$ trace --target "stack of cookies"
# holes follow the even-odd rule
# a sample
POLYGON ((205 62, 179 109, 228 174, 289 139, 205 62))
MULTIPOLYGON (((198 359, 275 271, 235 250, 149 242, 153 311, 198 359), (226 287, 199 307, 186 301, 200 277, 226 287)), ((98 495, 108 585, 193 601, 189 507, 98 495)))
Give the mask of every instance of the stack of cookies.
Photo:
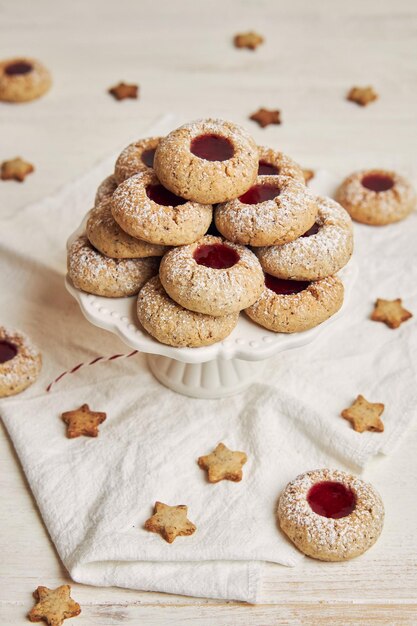
POLYGON ((351 219, 345 209, 332 200, 312 195, 305 185, 302 170, 290 157, 267 148, 260 148, 244 129, 230 122, 208 119, 184 125, 166 136, 140 140, 125 148, 116 161, 114 174, 105 179, 97 190, 95 206, 89 213, 85 234, 75 240, 68 252, 68 272, 74 286, 87 292, 106 297, 124 297, 138 294, 137 311, 139 322, 156 340, 169 345, 194 347, 212 344, 225 338, 235 327, 242 309, 256 323, 274 332, 299 332, 316 326, 338 311, 343 301, 343 284, 335 275, 349 260, 353 247, 351 219))

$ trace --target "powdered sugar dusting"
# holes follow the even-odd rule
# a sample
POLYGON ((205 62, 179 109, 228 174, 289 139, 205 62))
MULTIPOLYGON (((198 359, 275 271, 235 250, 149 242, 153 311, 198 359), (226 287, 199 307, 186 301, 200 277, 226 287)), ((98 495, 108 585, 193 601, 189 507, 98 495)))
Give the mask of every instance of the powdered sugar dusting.
POLYGON ((264 146, 258 146, 259 154, 259 161, 263 161, 271 165, 274 165, 278 170, 278 175, 285 177, 293 178, 304 184, 304 176, 301 168, 292 158, 285 154, 264 146))
POLYGON ((0 341, 5 341, 15 346, 17 350, 15 357, 5 362, 0 364, 0 396, 19 391, 33 383, 36 379, 41 366, 41 355, 28 336, 15 330, 0 327, 0 341))
POLYGON ((142 159, 142 155, 149 150, 155 150, 157 147, 161 138, 159 137, 151 137, 149 138, 141 139, 128 145, 120 154, 116 161, 114 175, 119 184, 131 176, 142 171, 148 171, 153 169, 146 165, 142 159))

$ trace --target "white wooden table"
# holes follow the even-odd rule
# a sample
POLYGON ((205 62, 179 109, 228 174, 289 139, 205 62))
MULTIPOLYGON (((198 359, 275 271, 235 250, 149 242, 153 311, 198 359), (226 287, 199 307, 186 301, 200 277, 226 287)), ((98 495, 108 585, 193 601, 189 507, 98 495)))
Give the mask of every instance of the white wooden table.
MULTIPOLYGON (((417 179, 417 5, 414 0, 290 1, 198 0, 120 0, 111 4, 100 0, 61 2, 50 0, 0 0, 0 57, 23 53, 41 58, 52 70, 56 84, 47 97, 30 105, 0 107, 0 161, 19 154, 36 164, 36 172, 24 184, 0 183, 0 215, 12 218, 25 204, 37 200, 91 167, 96 161, 138 137, 153 120, 168 110, 188 119, 212 115, 225 117, 246 125, 260 142, 279 147, 308 167, 324 167, 343 175, 360 166, 391 166, 417 179), (344 100, 348 88, 355 84, 373 84, 381 99, 365 109, 344 100), (234 49, 230 42, 234 32, 256 28, 267 40, 255 53, 234 49), (283 125, 261 130, 246 117, 260 106, 282 109, 283 125), (108 87, 123 79, 141 84, 141 100, 117 102, 105 93, 108 87)), ((380 541, 367 555, 350 563, 326 564, 307 559, 295 569, 266 565, 262 604, 257 607, 159 594, 73 585, 73 596, 81 603, 83 612, 76 622, 79 626, 183 624, 202 625, 353 624, 382 624, 409 625, 417 623, 417 462, 417 425, 412 427, 393 456, 376 460, 366 469, 365 478, 378 481, 387 508, 386 526, 380 541)), ((0 625, 24 625, 26 612, 32 605, 31 593, 39 583, 52 587, 69 581, 43 525, 8 437, 3 430, 0 439, 0 625)))

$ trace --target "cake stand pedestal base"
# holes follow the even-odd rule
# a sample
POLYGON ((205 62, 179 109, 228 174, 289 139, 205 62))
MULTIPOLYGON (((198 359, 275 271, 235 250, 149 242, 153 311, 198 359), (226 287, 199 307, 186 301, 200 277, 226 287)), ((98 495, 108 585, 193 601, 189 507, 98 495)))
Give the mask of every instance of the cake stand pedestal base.
POLYGON ((201 363, 186 363, 164 356, 148 354, 147 359, 150 370, 157 380, 165 386, 174 391, 190 397, 205 399, 221 398, 236 394, 248 388, 262 372, 264 361, 247 361, 235 358, 227 360, 221 358, 201 363))

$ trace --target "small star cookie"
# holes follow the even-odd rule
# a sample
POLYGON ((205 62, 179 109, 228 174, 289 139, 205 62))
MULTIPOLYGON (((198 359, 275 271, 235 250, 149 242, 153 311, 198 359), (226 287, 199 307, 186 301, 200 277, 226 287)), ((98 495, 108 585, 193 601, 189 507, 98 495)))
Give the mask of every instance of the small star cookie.
POLYGON ((223 443, 219 443, 215 449, 211 454, 199 457, 197 462, 200 467, 208 472, 208 478, 209 482, 214 483, 224 480, 228 480, 236 482, 242 480, 242 467, 247 461, 247 455, 243 452, 229 450, 223 443))
POLYGON ((132 84, 127 84, 121 81, 119 84, 109 89, 108 92, 117 100, 121 100, 129 98, 134 99, 138 99, 138 92, 139 88, 138 85, 132 84))
POLYGON ((402 307, 402 300, 399 298, 391 301, 378 298, 375 304, 375 307, 371 315, 371 320, 382 322, 392 329, 396 329, 405 321, 409 319, 413 316, 411 312, 402 307))
POLYGON ((69 585, 63 585, 53 590, 43 586, 39 586, 33 594, 37 603, 31 610, 28 615, 28 619, 32 622, 37 622, 44 621, 50 626, 61 626, 65 619, 79 615, 81 611, 80 605, 70 597, 70 593, 71 589, 69 585))
POLYGON ((99 433, 98 427, 106 418, 106 413, 102 412, 95 412, 90 410, 88 404, 83 404, 80 408, 71 411, 65 412, 61 416, 63 421, 67 424, 67 438, 74 438, 82 435, 92 437, 97 437, 99 433))
POLYGON ((264 108, 260 108, 257 112, 254 113, 248 118, 256 122, 263 128, 271 124, 281 124, 280 114, 280 110, 269 110, 264 108))
POLYGON ((157 501, 155 504, 154 515, 146 521, 144 526, 146 530, 160 534, 168 543, 172 543, 178 536, 187 536, 192 534, 196 531, 196 527, 187 517, 188 506, 184 505, 170 506, 157 501))
POLYGON ((384 425, 380 417, 384 410, 385 406, 381 403, 369 403, 362 395, 358 395, 353 404, 348 408, 343 410, 341 414, 342 417, 351 423, 354 430, 361 433, 366 431, 383 432, 384 430, 384 425))
POLYGON ((378 95, 370 85, 366 87, 352 87, 346 96, 347 100, 354 102, 361 106, 365 106, 374 101, 380 97, 378 95))
POLYGON ((251 32, 235 34, 234 39, 234 43, 235 47, 240 48, 246 48, 252 50, 254 50, 260 45, 264 42, 264 38, 260 35, 253 31, 249 31, 251 32))
POLYGON ((305 183, 307 184, 313 177, 314 179, 315 174, 314 170, 308 169, 302 169, 303 174, 305 183))
POLYGON ((15 180, 19 182, 23 182, 28 174, 32 173, 35 168, 31 163, 25 161, 19 157, 13 159, 8 161, 4 161, 1 165, 0 174, 0 178, 3 180, 15 180))

